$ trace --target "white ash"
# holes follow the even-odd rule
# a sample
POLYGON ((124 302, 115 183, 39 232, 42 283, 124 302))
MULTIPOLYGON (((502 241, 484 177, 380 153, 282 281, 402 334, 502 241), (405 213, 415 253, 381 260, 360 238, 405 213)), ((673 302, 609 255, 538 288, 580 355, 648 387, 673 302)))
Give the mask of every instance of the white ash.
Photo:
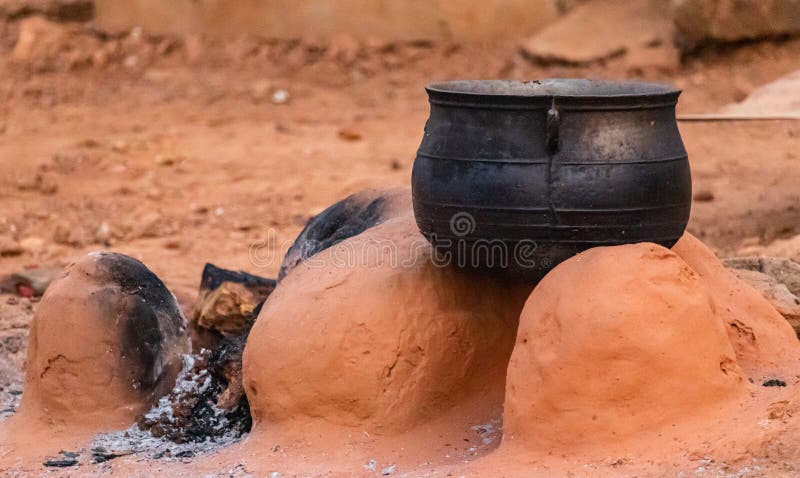
POLYGON ((249 407, 244 397, 234 408, 226 409, 217 406, 217 401, 227 382, 217 369, 210 368, 215 361, 215 356, 209 350, 202 350, 198 355, 185 355, 183 369, 179 374, 175 385, 169 394, 159 400, 158 404, 138 421, 139 428, 149 430, 151 434, 157 437, 163 436, 177 443, 193 441, 203 442, 210 438, 221 438, 233 435, 238 436, 249 431, 251 422, 249 407))
POLYGON ((154 437, 148 431, 139 429, 138 425, 133 425, 130 429, 97 435, 93 440, 90 448, 102 447, 112 452, 130 451, 135 455, 140 454, 147 455, 147 458, 161 459, 168 461, 176 461, 200 455, 211 453, 236 443, 243 437, 236 434, 213 438, 209 437, 206 441, 198 442, 175 443, 167 439, 154 437))
MULTIPOLYGON (((171 460, 179 460, 202 454, 209 453, 238 442, 244 435, 237 429, 228 429, 230 423, 226 415, 231 411, 218 408, 212 401, 208 400, 202 405, 213 412, 212 424, 216 433, 201 440, 188 440, 178 443, 170 440, 165 436, 154 436, 150 431, 135 424, 126 430, 100 434, 92 442, 91 448, 100 447, 113 452, 129 451, 135 454, 146 454, 151 458, 171 460)), ((207 368, 197 369, 198 359, 206 360, 208 352, 203 350, 199 356, 184 355, 183 367, 170 394, 159 399, 157 405, 144 415, 144 422, 179 425, 174 407, 176 397, 204 397, 214 385, 211 375, 207 368)))
POLYGON ((473 426, 472 429, 474 431, 480 436, 483 444, 488 445, 492 443, 497 437, 501 432, 498 425, 502 422, 500 418, 495 418, 497 419, 492 419, 489 423, 478 425, 473 426))
POLYGON ((11 380, 0 384, 0 422, 13 415, 19 407, 19 403, 22 397, 22 389, 23 385, 21 380, 11 380))

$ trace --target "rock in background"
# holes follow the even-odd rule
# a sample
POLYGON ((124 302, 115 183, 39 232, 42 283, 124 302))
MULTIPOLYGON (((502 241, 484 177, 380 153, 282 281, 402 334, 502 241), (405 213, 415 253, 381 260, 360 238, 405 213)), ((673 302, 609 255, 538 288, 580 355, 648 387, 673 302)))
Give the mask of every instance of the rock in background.
POLYGON ((737 277, 755 289, 783 315, 796 331, 800 335, 800 264, 788 259, 776 257, 737 257, 724 260, 725 266, 733 270, 737 277))
POLYGON ((654 67, 661 68, 675 68, 679 63, 681 52, 687 52, 703 44, 716 44, 800 34, 800 0, 673 0, 669 2, 658 0, 631 0, 623 2, 612 0, 591 0, 577 4, 562 17, 523 41, 520 48, 524 55, 537 62, 580 66, 622 58, 632 68, 654 67))
POLYGON ((95 15, 95 7, 94 0, 0 0, 0 17, 4 17, 12 19, 33 15, 41 15, 55 21, 85 22, 93 19, 95 15))
POLYGON ((723 113, 739 115, 795 115, 800 119, 800 69, 757 88, 741 102, 728 105, 722 109, 723 113))
POLYGON ((579 5, 561 19, 525 40, 521 47, 523 54, 535 61, 573 65, 585 65, 622 57, 633 66, 640 67, 644 66, 673 67, 678 65, 679 55, 673 44, 674 27, 669 14, 669 6, 661 0, 633 0, 622 2, 611 0, 594 0, 579 5))
POLYGON ((800 33, 800 0, 672 0, 673 14, 681 44, 688 48, 707 42, 731 42, 800 33))

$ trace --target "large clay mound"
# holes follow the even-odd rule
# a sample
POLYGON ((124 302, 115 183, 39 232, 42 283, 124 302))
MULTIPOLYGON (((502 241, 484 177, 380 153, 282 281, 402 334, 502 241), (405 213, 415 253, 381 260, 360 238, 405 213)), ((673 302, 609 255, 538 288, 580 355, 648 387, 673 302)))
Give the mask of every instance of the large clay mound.
POLYGON ((62 277, 51 284, 39 305, 32 323, 26 370, 25 391, 19 415, 28 417, 42 415, 50 425, 66 425, 74 427, 86 424, 99 430, 130 426, 135 418, 172 387, 181 365, 181 354, 188 353, 189 344, 185 334, 185 322, 174 297, 157 277, 139 261, 121 254, 93 253, 67 267, 62 277))
POLYGON ((650 429, 701 413, 743 391, 745 387, 734 352, 705 283, 678 255, 658 245, 644 243, 624 246, 595 248, 580 254, 559 265, 545 277, 530 296, 521 315, 517 342, 508 368, 504 444, 517 444, 541 450, 552 446, 611 443, 650 429))
POLYGON ((256 433, 265 422, 295 422, 314 419, 386 433, 399 432, 446 411, 463 400, 475 398, 488 409, 502 405, 505 369, 513 346, 518 316, 530 287, 509 286, 495 279, 435 266, 430 260, 431 247, 418 231, 410 211, 307 259, 283 280, 265 304, 248 340, 243 361, 244 383, 254 416, 256 433))
POLYGON ((672 249, 698 273, 707 284, 718 316, 723 322, 736 352, 738 361, 746 376, 756 382, 780 376, 784 373, 792 374, 800 363, 800 348, 795 332, 789 323, 760 293, 737 278, 731 271, 727 269, 709 248, 687 232, 672 249))

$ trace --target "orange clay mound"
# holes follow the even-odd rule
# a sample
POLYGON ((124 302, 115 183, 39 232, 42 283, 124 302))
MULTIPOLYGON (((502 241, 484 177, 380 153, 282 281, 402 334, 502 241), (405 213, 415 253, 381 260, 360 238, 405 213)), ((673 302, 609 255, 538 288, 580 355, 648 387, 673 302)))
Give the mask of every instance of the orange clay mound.
POLYGON ((313 419, 388 434, 404 431, 470 398, 496 410, 502 403, 505 369, 514 341, 518 316, 530 288, 511 287, 494 279, 434 266, 430 261, 430 245, 419 233, 410 211, 309 258, 288 275, 269 298, 249 336, 243 360, 244 383, 255 422, 255 432, 279 422, 301 422, 313 419))
POLYGON ((521 314, 517 342, 509 364, 505 404, 504 442, 541 450, 552 446, 611 443, 682 418, 700 414, 723 401, 739 395, 745 388, 734 352, 705 282, 678 255, 658 245, 644 243, 624 246, 593 248, 559 265, 544 278, 529 297, 521 314))
POLYGON ((23 399, 20 410, 9 422, 22 420, 35 427, 36 420, 46 427, 48 437, 66 428, 73 434, 84 427, 95 431, 126 428, 159 397, 172 388, 181 363, 181 354, 189 351, 189 345, 184 332, 184 322, 174 298, 161 281, 140 262, 121 254, 93 253, 68 266, 62 277, 51 284, 38 307, 31 328, 23 399))
POLYGON ((765 379, 773 378, 794 370, 800 365, 800 350, 796 335, 790 324, 780 314, 761 294, 737 278, 731 271, 727 270, 710 249, 687 232, 672 249, 698 273, 708 285, 712 300, 718 316, 723 322, 737 355, 738 361, 745 375, 759 383, 765 379))

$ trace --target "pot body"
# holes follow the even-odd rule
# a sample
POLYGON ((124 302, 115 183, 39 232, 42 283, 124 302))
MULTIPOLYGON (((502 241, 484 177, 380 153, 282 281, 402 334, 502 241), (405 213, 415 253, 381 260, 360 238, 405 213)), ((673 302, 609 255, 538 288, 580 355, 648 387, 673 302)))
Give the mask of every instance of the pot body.
POLYGON ((412 172, 413 207, 419 230, 433 245, 439 262, 467 268, 498 270, 522 279, 537 281, 553 266, 587 248, 641 242, 654 242, 670 248, 683 234, 689 218, 691 202, 691 177, 687 155, 677 127, 675 108, 680 91, 664 85, 580 80, 544 80, 540 82, 470 81, 444 83, 427 87, 431 109, 412 172))

